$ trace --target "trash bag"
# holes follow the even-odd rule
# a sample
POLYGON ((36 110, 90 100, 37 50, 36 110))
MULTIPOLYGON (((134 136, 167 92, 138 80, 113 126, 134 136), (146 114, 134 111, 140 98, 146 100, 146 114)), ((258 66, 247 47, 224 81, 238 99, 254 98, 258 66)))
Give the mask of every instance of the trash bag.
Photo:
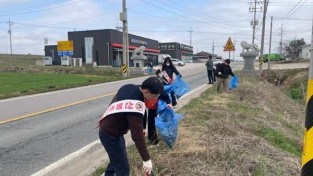
POLYGON ((237 77, 236 75, 232 77, 229 81, 229 87, 228 85, 229 90, 236 89, 238 86, 238 75, 237 77))
POLYGON ((175 80, 172 84, 172 88, 175 94, 177 99, 178 99, 183 96, 183 95, 191 90, 188 84, 182 80, 178 75, 175 80))
POLYGON ((162 110, 163 111, 166 107, 167 109, 167 104, 164 100, 160 99, 158 100, 157 113, 158 114, 160 114, 162 110))
POLYGON ((183 116, 182 114, 178 114, 173 111, 173 109, 167 107, 161 111, 158 117, 155 118, 155 125, 157 128, 161 137, 166 143, 169 146, 170 150, 173 146, 176 140, 178 131, 178 124, 179 120, 183 118, 183 116))
POLYGON ((164 92, 167 94, 171 94, 169 93, 173 90, 173 86, 171 85, 165 85, 164 88, 164 92))

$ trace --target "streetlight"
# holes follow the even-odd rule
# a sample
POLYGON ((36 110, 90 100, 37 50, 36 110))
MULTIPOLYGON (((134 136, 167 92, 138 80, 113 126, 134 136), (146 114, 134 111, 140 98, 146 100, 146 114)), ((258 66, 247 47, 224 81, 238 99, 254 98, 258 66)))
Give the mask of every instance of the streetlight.
POLYGON ((109 65, 109 43, 107 43, 107 53, 108 55, 107 60, 108 60, 107 64, 109 65))

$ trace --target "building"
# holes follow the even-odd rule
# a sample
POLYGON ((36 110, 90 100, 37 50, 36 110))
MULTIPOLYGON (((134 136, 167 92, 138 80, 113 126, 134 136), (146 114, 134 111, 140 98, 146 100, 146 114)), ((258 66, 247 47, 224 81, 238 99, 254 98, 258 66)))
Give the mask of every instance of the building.
POLYGON ((204 62, 204 61, 208 60, 210 53, 203 51, 200 52, 195 54, 194 56, 195 58, 200 60, 204 62))
MULTIPOLYGON (((72 58, 82 58, 83 64, 90 64, 114 66, 121 66, 123 63, 123 33, 117 30, 111 29, 102 29, 98 30, 76 31, 68 31, 68 41, 73 41, 73 53, 72 58)), ((134 62, 131 59, 132 54, 135 49, 141 46, 145 46, 144 56, 147 56, 147 62, 151 62, 155 65, 159 64, 158 63, 158 54, 169 54, 173 58, 181 60, 193 60, 193 47, 182 44, 176 42, 164 43, 160 43, 156 40, 151 39, 135 35, 128 34, 129 46, 129 59, 130 57, 129 65, 130 67, 134 66, 134 62)), ((45 56, 52 56, 55 65, 61 65, 61 58, 58 54, 57 47, 56 45, 46 45, 45 48, 45 56)))
POLYGON ((310 49, 312 49, 311 45, 305 45, 301 47, 301 52, 299 54, 299 58, 304 59, 310 59, 311 55, 309 54, 311 54, 310 49))
POLYGON ((45 45, 45 56, 50 56, 52 57, 52 61, 53 65, 61 65, 61 58, 58 54, 57 47, 57 45, 45 45))
MULTIPOLYGON (((121 66, 123 61, 123 54, 122 50, 123 46, 123 33, 119 31, 111 29, 104 29, 100 30, 74 31, 68 32, 68 40, 73 42, 73 53, 72 58, 82 58, 84 64, 89 63, 89 58, 91 58, 90 64, 95 62, 97 66, 98 65, 121 66), (86 43, 89 43, 92 42, 90 46, 86 43)), ((128 35, 129 43, 129 49, 130 61, 129 65, 133 67, 133 62, 131 59, 131 57, 133 50, 141 46, 146 46, 144 53, 147 57, 147 62, 151 62, 157 65, 158 59, 158 54, 161 52, 158 48, 158 41, 134 35, 130 34, 128 35)), ((61 65, 61 58, 58 54, 57 45, 45 45, 45 56, 52 56, 54 65, 61 65)))
MULTIPOLYGON (((89 54, 93 55, 92 56, 93 62, 96 62, 97 65, 121 66, 123 61, 123 33, 117 30, 109 29, 104 29, 100 30, 76 31, 68 32, 68 40, 72 40, 74 49, 72 58, 82 58, 84 64, 86 61, 86 53, 85 46, 86 48, 85 42, 86 38, 92 38, 93 42, 93 46, 89 54)), ((128 35, 129 41, 129 49, 130 61, 129 65, 133 67, 133 62, 131 59, 132 51, 137 48, 141 46, 145 46, 146 48, 144 52, 149 62, 157 63, 158 55, 161 52, 158 48, 158 41, 138 36, 130 34, 128 35)))
POLYGON ((175 58, 181 60, 192 60, 193 54, 193 47, 191 46, 186 45, 174 42, 169 42, 171 43, 159 43, 158 48, 159 49, 161 54, 168 54, 173 58, 175 58))

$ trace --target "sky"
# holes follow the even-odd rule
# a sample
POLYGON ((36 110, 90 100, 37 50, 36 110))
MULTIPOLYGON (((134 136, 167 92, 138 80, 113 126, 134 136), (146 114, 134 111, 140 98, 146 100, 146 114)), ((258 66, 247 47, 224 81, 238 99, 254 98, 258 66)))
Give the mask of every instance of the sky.
MULTIPOLYGON (((256 18, 259 22, 256 27, 255 42, 260 48, 261 43, 262 23, 264 5, 263 0, 257 1, 256 8, 254 8, 255 0, 134 0, 126 0, 128 20, 129 33, 163 42, 176 42, 193 46, 194 54, 203 51, 216 54, 225 58, 229 58, 229 52, 224 52, 223 48, 230 36, 235 47, 236 51, 231 53, 231 58, 240 58, 241 47, 239 42, 244 41, 252 42, 253 29, 250 23, 254 19, 254 14, 253 10, 256 9, 256 18)), ((115 29, 123 25, 119 20, 119 14, 122 10, 122 0, 8 0, 0 0, 0 53, 11 53, 9 29, 11 27, 12 54, 23 54, 44 55, 44 38, 48 38, 48 45, 56 45, 58 41, 67 40, 67 31, 74 31, 104 29, 115 29)), ((268 10, 266 16, 264 46, 264 53, 268 53, 269 49, 271 16, 273 16, 272 41, 271 52, 279 52, 280 40, 284 44, 290 42, 291 40, 303 38, 306 44, 310 44, 311 40, 312 30, 313 4, 313 0, 269 0, 268 10)))

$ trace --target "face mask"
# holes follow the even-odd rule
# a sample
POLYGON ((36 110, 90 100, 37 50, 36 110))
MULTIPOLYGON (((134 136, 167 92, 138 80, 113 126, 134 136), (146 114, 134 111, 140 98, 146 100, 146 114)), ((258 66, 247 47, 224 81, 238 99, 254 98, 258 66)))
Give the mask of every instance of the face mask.
POLYGON ((170 63, 166 63, 167 66, 170 66, 170 63))

